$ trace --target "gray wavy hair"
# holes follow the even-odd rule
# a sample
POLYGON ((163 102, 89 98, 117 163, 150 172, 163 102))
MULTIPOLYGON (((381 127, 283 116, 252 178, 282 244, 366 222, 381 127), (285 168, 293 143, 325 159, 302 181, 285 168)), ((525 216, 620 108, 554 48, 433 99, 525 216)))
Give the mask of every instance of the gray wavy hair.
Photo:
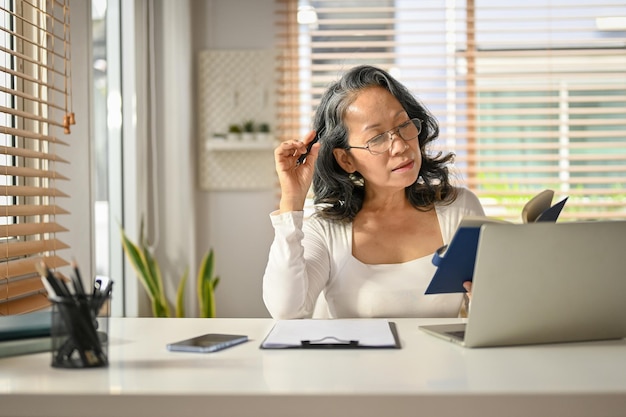
POLYGON ((352 221, 362 206, 365 193, 365 186, 363 178, 359 172, 348 173, 339 166, 333 154, 335 148, 348 149, 348 131, 344 121, 345 111, 362 90, 375 86, 380 86, 388 90, 400 103, 410 118, 419 118, 422 122, 422 130, 418 138, 422 162, 418 178, 415 183, 405 188, 406 197, 416 209, 425 211, 432 210, 436 203, 450 204, 456 197, 456 189, 450 184, 448 166, 455 156, 451 153, 430 155, 426 150, 427 145, 438 137, 439 127, 435 118, 413 95, 406 87, 381 68, 365 65, 352 68, 337 81, 331 84, 322 97, 313 119, 313 129, 317 131, 321 146, 316 164, 313 180, 314 201, 316 205, 316 213, 324 218, 343 221, 352 221))

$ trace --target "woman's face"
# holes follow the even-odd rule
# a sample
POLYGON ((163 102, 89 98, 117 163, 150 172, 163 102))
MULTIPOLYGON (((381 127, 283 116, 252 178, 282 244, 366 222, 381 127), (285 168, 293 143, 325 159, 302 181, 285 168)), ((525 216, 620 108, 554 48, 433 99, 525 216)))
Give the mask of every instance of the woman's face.
MULTIPOLYGON (((405 143, 394 130, 392 146, 389 151, 374 156, 367 149, 335 149, 334 154, 337 161, 344 170, 351 173, 357 171, 364 177, 367 192, 379 189, 403 189, 415 182, 418 176, 421 165, 421 154, 419 150, 419 139, 411 140, 405 143)), ((346 110, 344 122, 348 130, 348 142, 350 146, 365 146, 369 140, 380 134, 393 129, 410 120, 408 115, 400 103, 389 91, 382 87, 372 87, 363 90, 346 110)))

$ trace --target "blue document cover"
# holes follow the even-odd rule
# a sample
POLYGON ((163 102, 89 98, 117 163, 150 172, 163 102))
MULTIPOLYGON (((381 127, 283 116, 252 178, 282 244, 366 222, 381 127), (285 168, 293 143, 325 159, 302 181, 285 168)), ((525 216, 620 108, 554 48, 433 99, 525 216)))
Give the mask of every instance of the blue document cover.
POLYGON ((20 339, 33 337, 50 336, 51 330, 51 311, 37 311, 29 313, 16 315, 0 316, 0 341, 20 339))
MULTIPOLYGON (((438 268, 424 294, 456 293, 466 292, 463 286, 463 282, 472 280, 481 227, 484 223, 509 223, 504 221, 497 220, 486 217, 466 217, 461 222, 455 234, 449 244, 439 249, 434 255, 431 262, 438 268)), ((539 222, 556 222, 567 200, 566 198, 543 211, 534 221, 539 222)))
POLYGON ((44 352, 48 352, 52 350, 52 336, 42 336, 40 337, 32 337, 10 340, 0 341, 0 358, 5 357, 23 355, 44 352))
POLYGON ((463 286, 463 282, 472 280, 480 230, 480 225, 476 226, 462 226, 458 228, 450 244, 442 248, 436 252, 433 258, 433 263, 438 267, 425 293, 426 294, 451 293, 466 292, 463 286))

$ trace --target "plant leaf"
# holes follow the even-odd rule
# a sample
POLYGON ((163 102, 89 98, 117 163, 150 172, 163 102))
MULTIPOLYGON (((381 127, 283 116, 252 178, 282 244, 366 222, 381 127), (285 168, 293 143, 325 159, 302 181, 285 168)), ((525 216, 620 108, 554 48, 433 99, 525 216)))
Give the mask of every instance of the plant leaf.
POLYGON ((217 317, 216 316, 216 308, 215 301, 214 292, 212 288, 210 288, 205 295, 206 297, 206 308, 207 312, 206 317, 211 318, 217 317))
MULTIPOLYGON (((168 303, 164 293, 163 288, 160 270, 158 264, 144 244, 138 246, 131 241, 126 234, 122 227, 121 232, 123 248, 135 270, 149 297, 152 303, 152 309, 154 317, 170 317, 170 311, 168 303)), ((140 241, 145 242, 141 236, 140 241)), ((143 220, 141 230, 143 231, 143 220)))
POLYGON ((149 279, 155 289, 155 294, 162 300, 164 300, 163 287, 160 271, 158 264, 150 252, 149 248, 145 245, 145 241, 140 247, 142 255, 145 259, 147 267, 147 273, 146 278, 149 279))
POLYGON ((123 248, 127 256, 151 299, 152 300, 158 299, 158 291, 149 277, 148 267, 140 249, 128 238, 123 229, 121 229, 121 232, 123 248))
POLYGON ((161 301, 157 299, 152 302, 152 308, 154 317, 168 317, 170 316, 169 311, 169 307, 168 309, 166 305, 163 305, 161 301))
POLYGON ((181 279, 177 290, 176 313, 176 317, 180 318, 185 317, 184 295, 184 291, 188 277, 189 268, 186 268, 184 273, 181 279))
POLYGON ((198 273, 197 282, 197 293, 200 311, 200 317, 215 317, 214 288, 212 281, 214 276, 214 253, 212 249, 204 256, 198 273))
POLYGON ((160 299, 164 309, 167 313, 167 317, 170 317, 170 309, 166 294, 164 289, 161 272, 157 261, 153 258, 148 249, 145 250, 146 256, 149 256, 148 264, 150 265, 150 269, 152 276, 157 288, 158 295, 160 299))
POLYGON ((142 217, 140 229, 140 248, 146 264, 148 272, 145 278, 151 281, 153 287, 156 289, 155 295, 160 301, 161 307, 167 318, 171 316, 169 304, 165 292, 161 272, 158 263, 151 252, 146 238, 144 234, 144 228, 143 217, 142 217))

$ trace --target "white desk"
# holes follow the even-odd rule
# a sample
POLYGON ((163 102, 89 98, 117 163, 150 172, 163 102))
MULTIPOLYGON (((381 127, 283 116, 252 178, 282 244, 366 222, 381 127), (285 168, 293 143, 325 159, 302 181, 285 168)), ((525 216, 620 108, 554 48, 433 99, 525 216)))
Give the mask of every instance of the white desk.
POLYGON ((188 319, 118 318, 110 321, 109 368, 73 370, 50 368, 50 353, 0 359, 0 416, 117 416, 207 416, 302 417, 313 416, 362 417, 443 416, 626 416, 626 340, 615 341, 469 350, 424 334, 417 325, 451 320, 395 319, 403 348, 398 350, 261 350, 258 346, 274 323, 268 319, 188 319), (217 353, 205 354, 170 352, 165 349, 166 343, 209 332, 247 334, 251 341, 217 353))

